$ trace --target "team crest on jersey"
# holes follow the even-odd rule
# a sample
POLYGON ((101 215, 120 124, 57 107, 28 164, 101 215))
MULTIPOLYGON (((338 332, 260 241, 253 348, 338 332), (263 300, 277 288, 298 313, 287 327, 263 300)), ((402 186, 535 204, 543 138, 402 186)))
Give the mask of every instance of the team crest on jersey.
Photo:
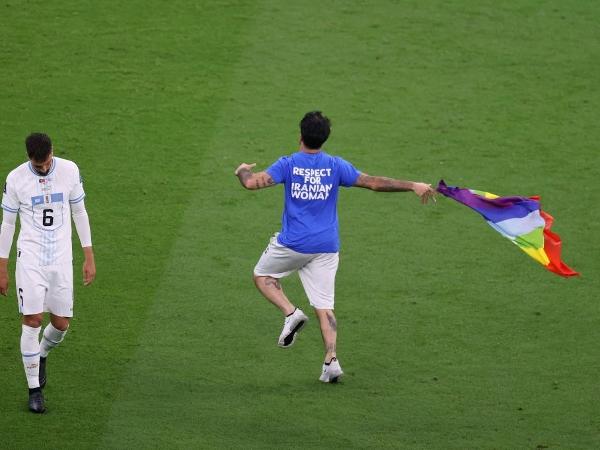
POLYGON ((40 178, 39 180, 40 186, 43 192, 47 193, 51 191, 52 189, 52 184, 50 179, 46 179, 40 178))

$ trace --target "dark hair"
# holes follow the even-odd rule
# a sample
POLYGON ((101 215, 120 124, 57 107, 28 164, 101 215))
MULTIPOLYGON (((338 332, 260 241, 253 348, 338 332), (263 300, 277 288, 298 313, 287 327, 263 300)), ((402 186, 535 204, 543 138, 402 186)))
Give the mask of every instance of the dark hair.
POLYGON ((45 134, 41 133, 32 133, 26 138, 25 142, 29 159, 38 162, 43 162, 47 160, 52 150, 52 144, 49 136, 45 134))
POLYGON ((329 137, 331 124, 330 120, 319 111, 307 112, 300 123, 300 127, 302 140, 306 147, 310 149, 320 149, 323 144, 329 137))

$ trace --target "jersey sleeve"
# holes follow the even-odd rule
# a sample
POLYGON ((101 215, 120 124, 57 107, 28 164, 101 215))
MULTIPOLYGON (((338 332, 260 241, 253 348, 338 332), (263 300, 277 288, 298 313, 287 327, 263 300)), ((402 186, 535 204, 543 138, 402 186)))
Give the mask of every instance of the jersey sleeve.
POLYGON ((10 176, 6 180, 4 187, 1 205, 2 209, 10 213, 16 213, 19 211, 20 203, 16 194, 16 192, 10 176))
POLYGON ((0 258, 8 259, 10 252, 15 231, 16 217, 16 213, 12 213, 5 210, 3 212, 3 218, 2 222, 0 226, 0 258))
POLYGON ((74 163, 73 168, 73 187, 69 195, 69 202, 72 204, 77 203, 81 201, 85 198, 85 193, 83 187, 83 180, 80 174, 79 168, 74 163))
POLYGON ((349 187, 353 186, 356 182, 361 173, 360 171, 356 169, 353 165, 342 158, 338 157, 337 158, 339 165, 340 186, 349 187))
POLYGON ((288 167, 288 162, 285 157, 281 157, 266 170, 266 171, 272 178, 275 183, 285 183, 287 180, 289 172, 288 167))

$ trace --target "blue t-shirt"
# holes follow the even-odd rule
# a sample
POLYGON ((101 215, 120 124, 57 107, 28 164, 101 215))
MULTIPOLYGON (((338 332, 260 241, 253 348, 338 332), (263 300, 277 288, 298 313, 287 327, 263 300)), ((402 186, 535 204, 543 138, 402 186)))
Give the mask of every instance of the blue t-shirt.
POLYGON ((275 182, 285 184, 285 201, 282 219, 282 228, 278 238, 279 243, 300 253, 334 253, 339 251, 339 240, 337 206, 339 185, 349 187, 354 185, 360 173, 353 165, 339 157, 335 157, 321 151, 317 153, 298 152, 290 156, 281 157, 266 170, 275 182))

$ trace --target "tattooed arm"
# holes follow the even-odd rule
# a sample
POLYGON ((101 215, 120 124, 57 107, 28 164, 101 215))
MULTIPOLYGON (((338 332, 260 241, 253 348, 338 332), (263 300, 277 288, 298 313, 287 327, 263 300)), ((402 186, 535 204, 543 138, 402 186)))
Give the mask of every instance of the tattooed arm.
POLYGON ((276 184, 268 173, 264 171, 255 173, 253 173, 251 169, 257 164, 249 164, 243 163, 236 169, 235 174, 243 187, 249 190, 256 190, 272 186, 276 184))
POLYGON ((400 192, 413 191, 420 197, 422 202, 425 203, 431 198, 435 201, 435 191, 430 184, 410 181, 399 180, 385 177, 375 176, 371 176, 362 172, 353 186, 355 186, 381 192, 400 192))

